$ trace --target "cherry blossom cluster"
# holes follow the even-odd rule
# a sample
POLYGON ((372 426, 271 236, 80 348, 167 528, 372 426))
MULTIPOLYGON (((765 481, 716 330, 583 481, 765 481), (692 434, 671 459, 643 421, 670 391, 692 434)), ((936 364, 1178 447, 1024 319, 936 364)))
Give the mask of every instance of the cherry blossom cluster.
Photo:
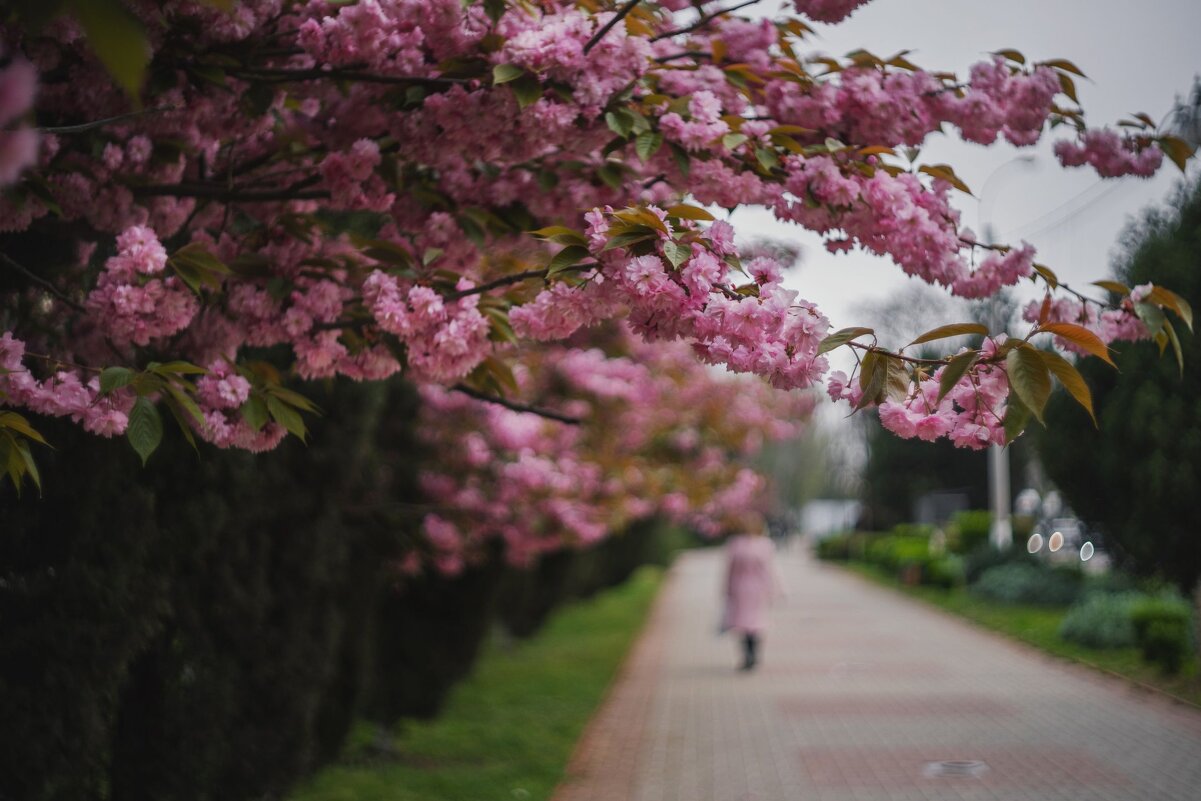
MULTIPOLYGON (((1057 298, 1048 303, 1033 301, 1022 309, 1023 320, 1033 323, 1043 321, 1067 323, 1082 326, 1093 333, 1105 344, 1120 341, 1137 341, 1148 337, 1147 327, 1134 311, 1133 304, 1141 302, 1151 288, 1150 284, 1132 288, 1130 295, 1116 308, 1108 308, 1099 303, 1087 302, 1074 298, 1057 298)), ((1071 341, 1062 337, 1055 337, 1055 343, 1060 349, 1086 355, 1088 351, 1071 341)))
POLYGON ((82 425, 86 431, 106 437, 123 434, 128 423, 128 412, 134 401, 132 393, 123 392, 102 397, 99 390, 99 379, 97 375, 82 379, 78 371, 71 369, 71 365, 62 365, 42 379, 35 378, 26 363, 26 350, 23 342, 14 338, 9 331, 0 336, 0 399, 8 406, 27 409, 36 413, 52 417, 66 417, 82 425))
MULTIPOLYGON (((989 363, 959 380, 940 400, 940 379, 948 368, 944 366, 914 384, 907 397, 900 401, 888 399, 879 405, 879 419, 884 428, 903 438, 918 438, 929 442, 947 436, 958 447, 981 449, 991 444, 1006 444, 1004 425, 1009 387, 1006 371, 997 363, 989 363)), ((1005 341, 1003 336, 987 339, 982 348, 982 360, 986 362, 996 355, 997 347, 1005 341)))
POLYGON ((95 287, 85 300, 91 320, 101 334, 119 346, 137 345, 146 346, 154 339, 171 336, 188 327, 199 308, 196 298, 178 277, 163 275, 168 255, 152 229, 142 226, 131 226, 116 238, 117 254, 108 259, 95 287))
MULTIPOLYGON (((191 432, 221 447, 266 448, 303 429, 283 388, 289 377, 379 380, 401 373, 414 381, 495 391, 483 378, 531 358, 521 340, 560 341, 607 320, 624 317, 637 337, 788 389, 812 387, 829 369, 820 346, 830 327, 820 311, 781 285, 781 264, 735 246, 732 228, 680 203, 768 206, 780 218, 823 233, 832 252, 858 247, 892 258, 906 272, 966 297, 982 297, 1041 272, 1028 245, 983 248, 961 224, 953 192, 964 187, 948 165, 908 164, 897 152, 950 128, 970 142, 1033 145, 1054 122, 1078 131, 1077 140, 1056 147, 1065 165, 1089 164, 1104 176, 1149 174, 1181 147, 1150 128, 1126 136, 1087 127, 1070 102, 1075 66, 1060 59, 1031 64, 1005 50, 957 76, 858 51, 839 61, 811 51, 804 19, 752 20, 676 0, 589 8, 557 0, 536 4, 447 0, 269 0, 222 5, 185 0, 130 0, 150 60, 140 85, 112 78, 93 31, 65 12, 32 34, 14 12, 0 29, 0 266, 16 289, 0 294, 0 322, 7 338, 3 407, 71 417, 99 432, 120 433, 129 408, 169 407, 191 432), (269 348, 287 363, 279 375, 254 372, 260 350, 269 348), (123 384, 165 362, 185 365, 169 377, 123 384)), ((1132 317, 1078 309, 1060 299, 1042 319, 1074 319, 1106 337, 1141 333, 1132 317)), ((864 3, 853 0, 795 0, 795 11, 809 21, 836 23, 864 3)), ((953 397, 947 436, 970 445, 988 421, 953 397)), ((963 380, 999 389, 983 359, 963 380)))
POLYGON ((453 574, 484 552, 483 545, 494 538, 502 541, 507 560, 526 565, 542 553, 566 547, 583 547, 656 513, 710 535, 720 534, 749 508, 762 508, 766 479, 741 463, 764 443, 796 433, 813 407, 813 397, 771 390, 758 381, 718 376, 697 363, 685 345, 647 346, 620 327, 598 328, 574 347, 553 346, 539 352, 519 374, 522 397, 532 397, 595 423, 577 427, 489 404, 429 385, 422 390, 421 436, 439 458, 422 473, 422 486, 432 508, 422 519, 425 547, 409 554, 401 563, 406 570, 432 569, 453 574))
MULTIPOLYGON (((16 57, 0 70, 0 188, 15 183, 21 172, 36 161, 39 137, 35 129, 22 123, 22 119, 31 108, 35 99, 37 84, 36 70, 27 59, 16 57)), ((6 56, 5 50, 0 45, 0 59, 6 56)))
POLYGON ((1163 154, 1158 148, 1135 149, 1135 137, 1123 137, 1113 130, 1098 129, 1084 132, 1078 142, 1064 140, 1056 143, 1054 149, 1056 155, 1065 166, 1072 167, 1090 165, 1103 177, 1118 177, 1129 175, 1148 177, 1154 174, 1162 164, 1163 154))

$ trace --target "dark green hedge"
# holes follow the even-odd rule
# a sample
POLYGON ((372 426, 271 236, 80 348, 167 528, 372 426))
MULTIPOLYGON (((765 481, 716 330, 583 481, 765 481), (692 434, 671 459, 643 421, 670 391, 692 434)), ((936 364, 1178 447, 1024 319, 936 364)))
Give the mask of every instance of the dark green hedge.
POLYGON ((199 457, 178 437, 170 437, 144 470, 125 443, 98 440, 53 420, 36 421, 57 449, 39 454, 45 492, 17 498, 8 486, 0 490, 0 787, 0 800, 225 801, 279 797, 299 778, 336 756, 357 716, 390 726, 402 718, 435 716, 453 685, 469 672, 482 642, 498 621, 519 637, 534 633, 555 606, 621 581, 641 562, 662 561, 663 537, 636 530, 584 552, 552 554, 528 572, 506 567, 500 554, 456 577, 403 578, 389 568, 412 536, 419 514, 415 477, 421 458, 411 430, 417 396, 406 385, 376 386, 342 384, 304 388, 329 414, 315 423, 308 446, 291 439, 275 452, 259 455, 203 449, 199 457))

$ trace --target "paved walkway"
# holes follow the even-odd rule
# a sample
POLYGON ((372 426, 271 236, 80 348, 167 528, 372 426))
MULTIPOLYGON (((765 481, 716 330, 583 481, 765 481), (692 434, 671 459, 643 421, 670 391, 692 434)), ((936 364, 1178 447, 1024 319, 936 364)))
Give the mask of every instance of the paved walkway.
POLYGON ((686 553, 672 569, 647 628, 610 695, 586 733, 554 801, 892 801, 960 799, 1018 801, 1195 801, 1201 798, 1201 713, 1105 676, 1039 654, 796 553, 780 557, 789 600, 776 610, 759 671, 738 674, 734 638, 716 636, 722 554, 713 551, 686 553), (932 762, 957 762, 942 770, 953 775, 933 775, 932 762))

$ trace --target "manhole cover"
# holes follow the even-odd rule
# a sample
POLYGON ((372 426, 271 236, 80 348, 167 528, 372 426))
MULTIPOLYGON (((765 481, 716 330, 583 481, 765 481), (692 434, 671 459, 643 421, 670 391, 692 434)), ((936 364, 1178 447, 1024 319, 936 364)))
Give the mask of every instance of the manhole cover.
POLYGON ((923 775, 932 778, 979 778, 990 769, 983 761, 975 760, 949 760, 927 763, 923 770, 923 775))

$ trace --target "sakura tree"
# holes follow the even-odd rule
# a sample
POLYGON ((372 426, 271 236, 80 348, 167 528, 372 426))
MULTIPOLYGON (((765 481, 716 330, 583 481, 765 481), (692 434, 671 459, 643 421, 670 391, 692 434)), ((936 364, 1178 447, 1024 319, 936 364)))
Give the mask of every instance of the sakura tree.
MULTIPOLYGON (((1032 145, 1054 127, 1068 134, 1054 149, 1065 167, 1089 166, 1104 176, 1151 175, 1166 155, 1183 168, 1191 149, 1140 114, 1113 130, 1088 127, 1075 99, 1076 64, 1002 50, 960 76, 860 50, 838 60, 811 55, 809 22, 838 23, 863 0, 795 0, 794 15, 753 21, 736 13, 752 3, 462 0, 41 0, 19 0, 0 19, 0 461, 13 484, 37 477, 33 448, 42 439, 24 412, 70 418, 98 436, 124 435, 145 460, 161 440, 165 412, 187 437, 225 448, 270 449, 289 433, 303 437, 311 404, 287 385, 291 377, 378 380, 400 373, 426 386, 430 404, 465 421, 455 446, 470 449, 474 432, 495 455, 494 412, 468 405, 470 396, 530 407, 547 369, 584 383, 626 368, 568 350, 552 357, 531 342, 557 342, 618 317, 645 343, 756 376, 785 391, 817 386, 858 408, 878 404, 885 425, 900 436, 943 437, 972 449, 1013 439, 1043 408, 1055 377, 1088 409, 1090 393, 1070 360, 1040 344, 1107 359, 1106 341, 1147 336, 1178 347, 1172 315, 1191 327, 1190 308, 1165 287, 1104 285, 1105 301, 1062 284, 1028 245, 986 245, 961 224, 954 193, 968 191, 950 165, 921 163, 916 147, 947 129, 972 143, 1032 145), (831 251, 864 248, 961 297, 984 297, 1025 279, 1045 286, 1046 300, 1027 311, 1028 329, 1010 334, 964 323, 940 327, 904 347, 885 347, 868 327, 833 332, 821 311, 781 285, 781 264, 771 256, 740 252, 732 228, 703 208, 765 205, 778 217, 823 234, 831 251), (983 346, 924 360, 904 348, 968 333, 984 336, 983 346), (825 354, 839 346, 856 352, 856 370, 830 374, 825 354)), ((624 414, 654 415, 662 391, 638 391, 624 414)), ((447 486, 445 499, 464 505, 463 487, 447 486)))
POLYGON ((506 558, 516 565, 529 564, 541 554, 567 547, 585 547, 652 515, 684 524, 705 535, 718 535, 752 510, 766 508, 765 479, 744 464, 766 442, 797 434, 815 403, 813 395, 776 390, 751 377, 719 377, 697 360, 683 342, 646 344, 623 327, 602 326, 572 340, 569 347, 554 345, 528 352, 515 373, 518 395, 553 400, 556 410, 549 419, 522 408, 478 403, 467 394, 448 391, 436 385, 426 385, 417 430, 434 458, 421 475, 422 490, 433 508, 423 518, 424 539, 400 559, 405 571, 429 567, 448 574, 482 555, 489 539, 502 539, 506 558))

